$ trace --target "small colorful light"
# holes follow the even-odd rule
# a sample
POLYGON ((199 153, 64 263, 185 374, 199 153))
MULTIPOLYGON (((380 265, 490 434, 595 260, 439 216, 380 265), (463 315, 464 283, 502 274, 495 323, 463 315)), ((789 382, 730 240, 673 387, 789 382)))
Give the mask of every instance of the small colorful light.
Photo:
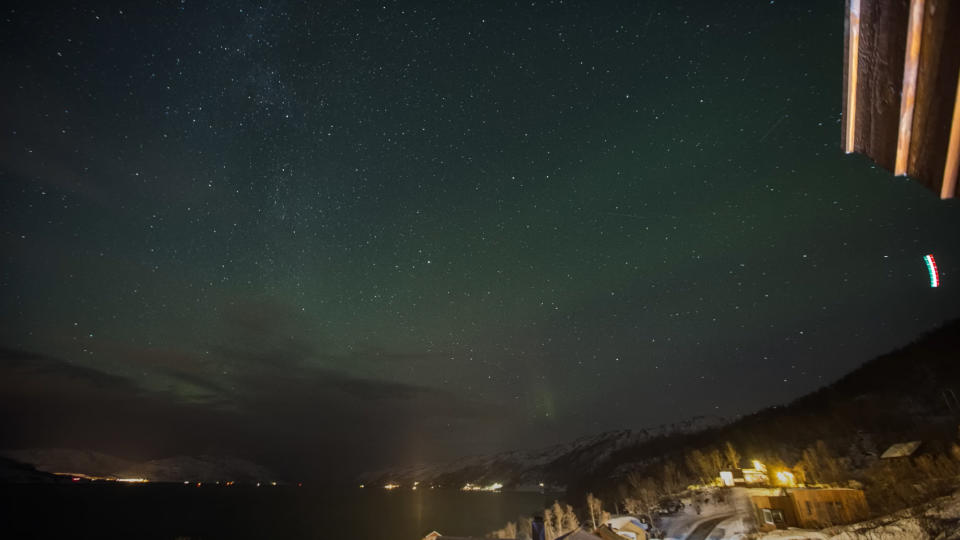
POLYGON ((933 288, 939 287, 940 280, 936 262, 932 254, 928 254, 924 256, 924 260, 927 266, 929 274, 930 282, 930 287, 933 288))

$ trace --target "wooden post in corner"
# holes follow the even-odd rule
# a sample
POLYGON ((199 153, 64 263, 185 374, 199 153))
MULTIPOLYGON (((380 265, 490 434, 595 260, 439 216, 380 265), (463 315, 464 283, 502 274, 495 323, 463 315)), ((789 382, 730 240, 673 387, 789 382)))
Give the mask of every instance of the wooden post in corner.
POLYGON ((844 151, 849 154, 855 152, 856 117, 857 113, 857 98, 859 41, 860 5, 860 0, 848 0, 848 17, 845 25, 847 33, 845 67, 845 85, 846 93, 843 113, 845 122, 845 136, 844 151))
POLYGON ((958 180, 958 169, 960 169, 960 73, 958 73, 958 80, 952 115, 952 119, 944 172, 940 195, 942 200, 952 198, 956 195, 956 188, 958 180))
POLYGON ((924 0, 911 0, 908 26, 900 107, 900 112, 894 174, 900 176, 907 174, 907 160, 912 132, 918 73, 924 11, 924 0))
POLYGON ((956 198, 960 171, 960 0, 846 0, 844 19, 844 40, 841 145, 846 153, 863 153, 878 165, 898 175, 907 175, 943 198, 956 198))

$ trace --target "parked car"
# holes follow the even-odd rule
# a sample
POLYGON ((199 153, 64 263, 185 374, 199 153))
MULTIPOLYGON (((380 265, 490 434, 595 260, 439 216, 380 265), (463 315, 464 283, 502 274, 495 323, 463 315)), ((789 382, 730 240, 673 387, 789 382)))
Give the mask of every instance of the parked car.
POLYGON ((684 508, 684 504, 678 499, 662 499, 655 508, 656 514, 663 516, 672 515, 678 512, 684 508))

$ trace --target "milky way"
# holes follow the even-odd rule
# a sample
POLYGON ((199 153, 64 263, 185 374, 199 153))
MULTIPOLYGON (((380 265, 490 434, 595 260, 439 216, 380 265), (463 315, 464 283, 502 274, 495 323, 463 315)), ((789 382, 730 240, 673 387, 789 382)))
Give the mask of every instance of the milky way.
POLYGON ((0 27, 0 243, 0 338, 4 359, 2 447, 81 447, 133 456, 219 451, 250 456, 280 467, 323 469, 317 457, 350 457, 353 467, 547 444, 608 429, 645 427, 703 414, 731 417, 798 396, 960 314, 959 207, 840 149, 842 2, 525 2, 499 7, 448 1, 430 7, 404 3, 183 2, 113 8, 5 6, 0 27), (943 283, 931 290, 922 257, 935 253, 943 283))

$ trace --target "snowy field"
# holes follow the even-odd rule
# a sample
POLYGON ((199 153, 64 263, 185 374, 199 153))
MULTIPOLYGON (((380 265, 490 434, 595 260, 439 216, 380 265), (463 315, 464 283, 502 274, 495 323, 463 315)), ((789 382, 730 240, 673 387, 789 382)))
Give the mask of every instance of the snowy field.
POLYGON ((773 489, 736 488, 725 491, 719 489, 707 490, 697 496, 684 499, 685 508, 675 515, 663 518, 659 524, 664 533, 664 540, 793 540, 798 539, 849 540, 960 539, 960 491, 919 506, 868 521, 820 530, 791 529, 774 531, 767 533, 749 533, 755 526, 750 501, 750 495, 776 494, 779 490, 773 489))

